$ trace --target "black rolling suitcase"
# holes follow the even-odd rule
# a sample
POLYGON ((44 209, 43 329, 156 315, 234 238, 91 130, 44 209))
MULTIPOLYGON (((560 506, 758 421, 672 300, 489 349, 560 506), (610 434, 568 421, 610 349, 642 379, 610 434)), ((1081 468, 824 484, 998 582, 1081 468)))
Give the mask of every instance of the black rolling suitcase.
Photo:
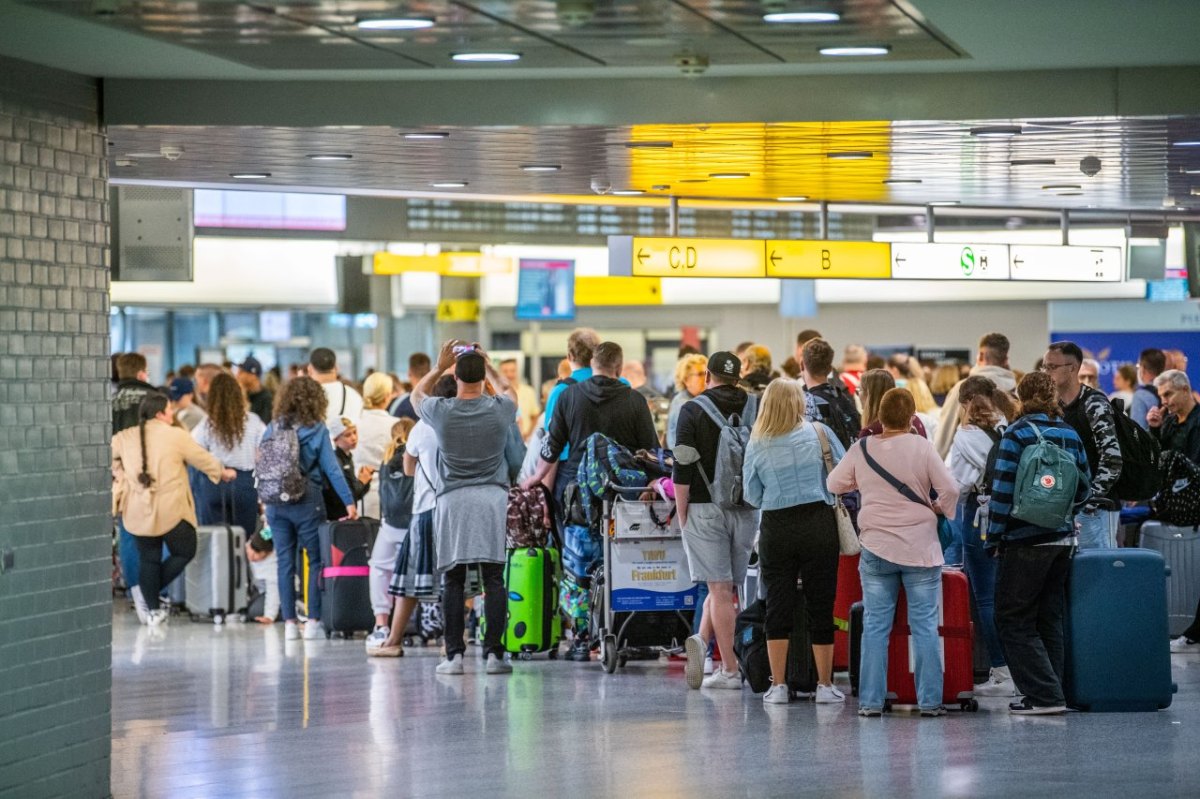
MULTIPOLYGON (((735 632, 735 651, 743 677, 755 693, 762 693, 770 687, 770 668, 767 651, 764 625, 766 608, 766 600, 756 600, 737 616, 735 632)), ((789 689, 793 696, 811 696, 816 690, 817 674, 808 627, 806 604, 803 593, 798 589, 792 630, 790 634, 786 675, 789 689)))
POLYGON ((374 626, 374 615, 371 604, 369 585, 369 561, 380 523, 372 518, 329 522, 323 523, 319 532, 322 566, 319 583, 322 594, 321 618, 327 639, 337 632, 348 637, 357 631, 370 632, 374 626))

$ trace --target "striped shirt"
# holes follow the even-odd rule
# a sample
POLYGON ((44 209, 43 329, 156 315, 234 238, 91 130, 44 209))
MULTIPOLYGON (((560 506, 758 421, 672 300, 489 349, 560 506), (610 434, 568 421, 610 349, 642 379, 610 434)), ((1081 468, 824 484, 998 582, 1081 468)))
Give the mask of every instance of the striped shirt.
POLYGON ((1023 451, 1038 441, 1034 425, 1041 430, 1044 439, 1061 447, 1074 458, 1080 471, 1075 500, 1077 506, 1082 504, 1090 495, 1089 483, 1091 478, 1087 456, 1083 443, 1072 427, 1060 419, 1051 420, 1046 414, 1030 414, 1019 419, 1007 428, 1002 436, 996 461, 989 508, 989 526, 986 538, 988 547, 1006 543, 1036 544, 1043 543, 1072 543, 1068 539, 1075 536, 1074 521, 1068 521, 1056 530, 1041 528, 1011 516, 1017 472, 1023 451))
POLYGON ((192 433, 193 438, 220 461, 225 467, 243 471, 252 471, 255 466, 257 450, 267 427, 256 414, 247 412, 243 436, 234 448, 228 449, 219 442, 212 427, 211 420, 207 417, 196 426, 192 433))

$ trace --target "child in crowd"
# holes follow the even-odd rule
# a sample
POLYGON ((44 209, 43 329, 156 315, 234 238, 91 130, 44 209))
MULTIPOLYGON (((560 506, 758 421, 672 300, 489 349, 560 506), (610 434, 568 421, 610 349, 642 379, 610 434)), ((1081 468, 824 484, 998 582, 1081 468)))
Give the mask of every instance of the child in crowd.
MULTIPOLYGON (((274 544, 269 527, 264 527, 252 535, 245 545, 245 553, 255 584, 265 596, 259 613, 253 616, 254 620, 263 624, 273 624, 279 616, 280 602, 277 561, 274 549, 274 544)), ((255 600, 251 600, 251 612, 260 609, 255 607, 255 600)))
MULTIPOLYGON (((339 417, 330 423, 329 428, 330 437, 334 446, 334 452, 343 475, 356 503, 363 499, 370 487, 372 477, 376 469, 371 466, 365 465, 356 470, 352 454, 358 444, 357 429, 353 421, 346 417, 339 417)), ((345 505, 326 479, 323 491, 328 520, 334 521, 346 518, 345 505)))
POLYGON ((405 418, 395 422, 391 430, 391 442, 383 453, 379 484, 379 503, 382 520, 370 558, 369 588, 372 607, 375 617, 375 628, 366 641, 367 650, 381 647, 390 635, 389 619, 392 613, 393 601, 389 589, 394 567, 408 533, 412 516, 414 478, 404 472, 404 458, 407 438, 415 423, 413 419, 405 418))

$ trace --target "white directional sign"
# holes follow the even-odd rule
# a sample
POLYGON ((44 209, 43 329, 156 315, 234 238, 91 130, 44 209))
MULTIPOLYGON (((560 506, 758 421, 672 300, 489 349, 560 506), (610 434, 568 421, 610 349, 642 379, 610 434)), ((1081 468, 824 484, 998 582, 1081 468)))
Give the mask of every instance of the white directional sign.
POLYGON ((1011 279, 1025 281, 1120 282, 1123 276, 1123 261, 1121 248, 1115 247, 1053 246, 1033 245, 1013 245, 1009 248, 1011 279))
POLYGON ((891 248, 891 278, 896 279, 960 280, 1009 280, 1009 246, 992 244, 910 243, 892 243, 891 248))

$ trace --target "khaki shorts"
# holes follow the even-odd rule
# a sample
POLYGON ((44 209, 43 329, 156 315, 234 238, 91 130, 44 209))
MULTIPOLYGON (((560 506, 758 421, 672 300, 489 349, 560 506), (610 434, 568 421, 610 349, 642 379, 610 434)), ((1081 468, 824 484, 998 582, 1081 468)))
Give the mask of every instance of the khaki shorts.
POLYGON ((732 582, 739 585, 744 581, 758 525, 759 512, 751 509, 728 510, 713 503, 690 504, 682 538, 689 565, 690 576, 694 582, 732 582))

